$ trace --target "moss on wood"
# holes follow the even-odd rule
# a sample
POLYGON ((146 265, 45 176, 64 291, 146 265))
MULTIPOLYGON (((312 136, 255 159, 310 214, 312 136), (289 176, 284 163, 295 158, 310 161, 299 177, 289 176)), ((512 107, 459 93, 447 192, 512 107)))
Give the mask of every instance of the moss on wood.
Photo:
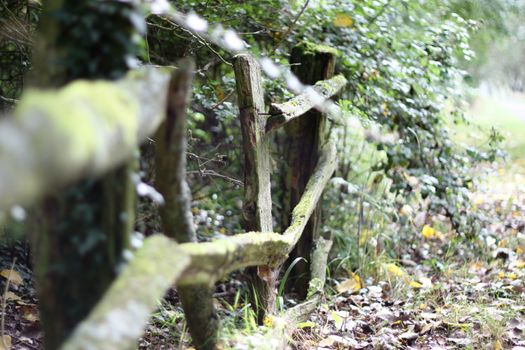
POLYGON ((0 169, 0 209, 5 209, 15 204, 24 204, 82 177, 98 175, 122 163, 132 155, 138 143, 153 132, 159 124, 163 116, 169 75, 149 67, 134 73, 132 78, 125 78, 118 82, 98 81, 89 82, 81 81, 74 82, 58 90, 28 90, 22 98, 14 112, 15 118, 5 118, 0 121, 0 161, 3 165, 0 169))

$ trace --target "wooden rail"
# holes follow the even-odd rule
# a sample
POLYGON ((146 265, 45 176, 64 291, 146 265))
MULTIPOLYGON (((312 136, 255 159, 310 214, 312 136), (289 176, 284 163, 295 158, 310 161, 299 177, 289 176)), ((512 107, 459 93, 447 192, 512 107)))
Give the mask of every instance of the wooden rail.
POLYGON ((332 97, 341 91, 341 90, 347 83, 346 78, 342 75, 338 75, 330 79, 319 81, 311 87, 306 90, 303 94, 299 95, 284 103, 272 103, 270 107, 270 116, 266 124, 266 132, 270 132, 303 115, 316 106, 316 104, 321 103, 325 100, 332 97))
POLYGON ((28 204, 43 195, 54 191, 83 177, 100 175, 117 166, 130 157, 138 144, 155 131, 163 119, 166 108, 166 94, 170 77, 169 71, 150 67, 130 72, 125 78, 114 83, 106 81, 76 81, 58 90, 27 90, 12 115, 0 119, 0 210, 5 210, 16 204, 28 204))

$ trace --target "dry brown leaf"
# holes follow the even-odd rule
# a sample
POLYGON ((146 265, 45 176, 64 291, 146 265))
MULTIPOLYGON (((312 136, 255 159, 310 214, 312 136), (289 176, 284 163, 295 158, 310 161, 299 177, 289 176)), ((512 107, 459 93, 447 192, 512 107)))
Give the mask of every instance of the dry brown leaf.
POLYGON ((355 293, 359 292, 362 287, 360 277, 357 275, 353 274, 352 277, 342 282, 338 285, 336 287, 337 292, 340 293, 348 292, 355 293))
POLYGON ((20 297, 14 293, 10 291, 8 291, 5 295, 6 300, 19 301, 20 301, 23 299, 20 297))
POLYGON ((23 280, 21 276, 18 272, 14 270, 5 269, 1 271, 0 272, 0 276, 1 276, 7 279, 9 278, 10 282, 11 283, 18 286, 19 285, 23 283, 23 280))
POLYGON ((8 350, 11 348, 12 342, 11 337, 8 335, 2 335, 4 336, 0 336, 0 350, 8 350))
POLYGON ((39 321, 39 316, 37 311, 35 308, 27 307, 22 306, 23 310, 23 315, 22 317, 26 320, 32 323, 38 321, 39 321))
POLYGON ((318 343, 318 347, 330 347, 334 345, 335 341, 336 340, 332 337, 328 337, 322 340, 318 343))

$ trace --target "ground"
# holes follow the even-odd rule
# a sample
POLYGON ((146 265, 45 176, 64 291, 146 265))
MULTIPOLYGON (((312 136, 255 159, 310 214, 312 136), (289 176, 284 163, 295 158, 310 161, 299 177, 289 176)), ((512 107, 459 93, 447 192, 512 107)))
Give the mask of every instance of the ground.
POLYGON ((336 289, 341 292, 326 300, 319 313, 313 315, 310 321, 302 324, 303 329, 295 332, 296 349, 516 349, 525 349, 525 213, 525 167, 523 162, 517 162, 507 167, 495 166, 488 170, 488 174, 473 197, 479 211, 496 211, 499 220, 489 225, 490 233, 469 245, 463 242, 452 247, 453 235, 426 230, 421 232, 422 236, 411 245, 407 245, 404 258, 398 262, 385 266, 384 280, 358 283, 352 275, 336 289))

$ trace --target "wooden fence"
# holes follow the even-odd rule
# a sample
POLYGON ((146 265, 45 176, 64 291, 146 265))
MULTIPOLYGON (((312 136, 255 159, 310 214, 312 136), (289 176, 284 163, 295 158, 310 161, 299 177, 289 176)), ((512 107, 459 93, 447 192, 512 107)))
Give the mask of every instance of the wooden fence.
MULTIPOLYGON (((167 201, 161 213, 165 234, 148 237, 113 283, 102 299, 62 346, 62 350, 133 349, 158 301, 174 283, 180 291, 186 290, 187 298, 181 300, 188 306, 200 305, 204 310, 189 325, 197 346, 203 349, 214 349, 218 322, 212 322, 213 307, 211 290, 215 282, 230 272, 249 267, 263 307, 260 315, 275 313, 276 286, 280 267, 299 244, 304 248, 295 254, 303 254, 305 248, 311 265, 304 266, 309 270, 304 304, 288 310, 285 316, 295 321, 314 309, 324 285, 326 262, 332 239, 319 233, 318 201, 337 164, 336 148, 327 131, 326 116, 314 109, 316 102, 309 91, 281 104, 271 104, 269 114, 265 105, 259 63, 248 54, 235 56, 234 64, 243 140, 245 178, 243 210, 246 233, 204 243, 196 242, 191 216, 189 191, 185 182, 185 120, 192 78, 190 65, 175 71, 170 84, 168 71, 149 69, 131 73, 118 83, 92 82, 73 83, 57 92, 30 92, 28 101, 22 100, 17 110, 18 118, 0 120, 0 136, 10 132, 20 136, 19 141, 0 139, 0 208, 4 209, 16 203, 28 203, 49 191, 77 180, 82 175, 100 175, 126 159, 138 143, 156 130, 165 114, 165 118, 156 135, 157 187, 167 201), (289 224, 283 233, 273 233, 269 144, 272 132, 281 127, 286 129, 287 155, 287 206, 293 209, 283 214, 289 224), (102 125, 104 132, 93 142, 79 132, 77 126, 66 122, 66 117, 50 106, 59 98, 73 110, 91 106, 89 113, 80 116, 83 127, 88 127, 87 135, 94 136, 102 125), (70 146, 62 162, 50 166, 43 161, 57 158, 56 154, 63 152, 64 144, 70 146), (102 106, 94 91, 114 100, 110 106, 102 106), (54 125, 50 138, 37 132, 39 127, 54 125), (103 141, 109 135, 117 135, 112 143, 103 141), (20 178, 32 186, 28 188, 19 185, 20 178), (198 293, 200 300, 192 300, 190 293, 198 293), (200 321, 201 334, 194 328, 200 321)), ((343 76, 333 76, 335 54, 330 50, 299 46, 292 53, 292 60, 302 64, 294 71, 306 83, 311 83, 315 92, 326 99, 336 95, 347 83, 343 76)), ((186 307, 187 318, 195 311, 186 307)))

